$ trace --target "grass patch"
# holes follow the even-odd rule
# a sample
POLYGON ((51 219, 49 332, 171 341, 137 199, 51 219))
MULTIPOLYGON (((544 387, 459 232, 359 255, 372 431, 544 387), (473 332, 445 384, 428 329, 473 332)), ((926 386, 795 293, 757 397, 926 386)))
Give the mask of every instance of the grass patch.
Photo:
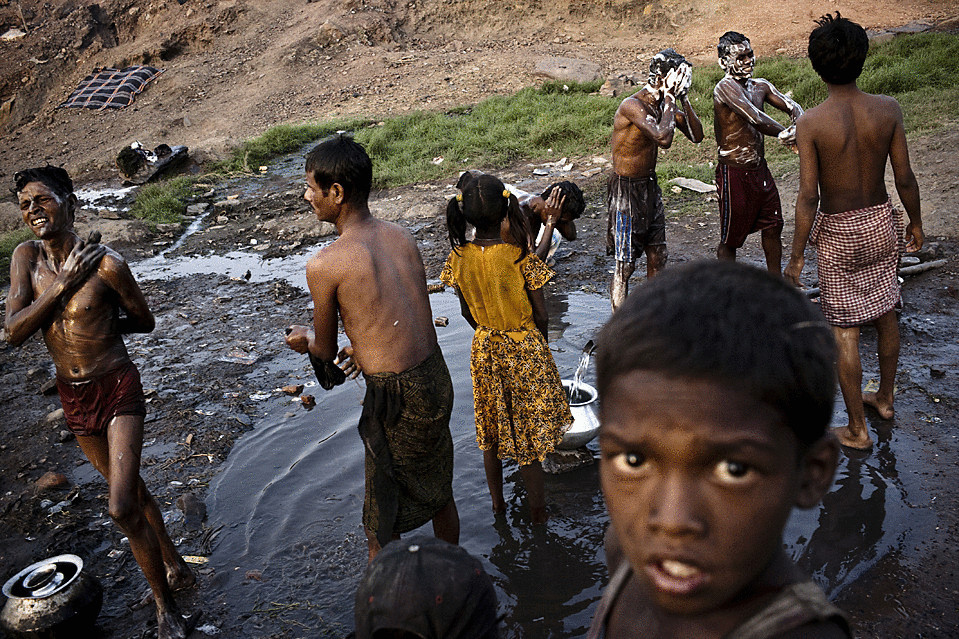
MULTIPOLYGON (((584 84, 553 82, 524 89, 510 96, 494 96, 474 105, 457 107, 444 112, 419 111, 377 123, 365 118, 279 125, 244 143, 226 160, 213 166, 208 179, 232 173, 253 171, 277 156, 300 151, 304 146, 339 130, 350 130, 373 158, 375 187, 381 188, 449 178, 468 168, 501 169, 523 161, 537 162, 554 161, 560 157, 608 154, 613 115, 622 99, 598 96, 599 82, 584 84)), ((927 132, 959 119, 959 37, 945 34, 902 35, 871 50, 858 85, 867 92, 893 95, 902 105, 907 133, 927 132)), ((695 69, 689 99, 704 125, 704 142, 694 146, 678 132, 671 148, 660 153, 658 171, 662 182, 680 176, 712 182, 717 151, 713 135, 712 89, 724 73, 716 63, 695 69)), ((807 59, 761 58, 754 76, 766 78, 808 110, 827 98, 826 86, 815 73, 807 59)), ((142 188, 133 213, 155 222, 180 221, 192 178, 182 178, 142 188)), ((766 158, 778 173, 797 168, 799 158, 772 138, 766 139, 766 158)), ((789 123, 788 116, 770 107, 766 112, 784 125, 789 123)))
POLYGON ((186 209, 186 202, 193 194, 194 177, 182 176, 162 182, 148 184, 141 187, 137 195, 136 200, 131 208, 131 214, 152 224, 165 223, 181 223, 186 209))
POLYGON ((0 234, 0 283, 5 284, 9 282, 10 268, 10 260, 12 253, 17 246, 25 241, 35 239, 35 234, 28 228, 22 227, 0 234))

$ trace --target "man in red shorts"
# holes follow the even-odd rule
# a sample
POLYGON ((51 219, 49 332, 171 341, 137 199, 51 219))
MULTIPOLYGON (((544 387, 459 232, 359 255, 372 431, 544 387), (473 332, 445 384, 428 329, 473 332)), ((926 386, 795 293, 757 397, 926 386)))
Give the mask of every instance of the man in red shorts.
POLYGON ((751 78, 755 63, 755 56, 748 39, 741 33, 730 31, 721 36, 718 46, 719 64, 727 72, 714 88, 714 127, 719 153, 716 175, 721 223, 721 239, 717 249, 717 258, 735 260, 737 249, 741 247, 749 234, 760 230, 767 268, 772 273, 781 275, 782 235, 783 222, 779 193, 764 158, 764 135, 776 135, 783 144, 795 145, 795 121, 804 112, 800 106, 780 92, 766 79, 751 78), (762 111, 766 102, 788 114, 794 126, 784 127, 762 111))
POLYGON ((98 242, 98 236, 82 241, 73 229, 77 201, 71 180, 64 169, 50 166, 17 172, 14 185, 23 220, 38 239, 20 244, 11 256, 10 290, 7 300, 5 326, 10 344, 17 346, 40 330, 57 370, 57 382, 67 423, 90 462, 106 479, 109 486, 109 514, 129 538, 132 552, 152 589, 156 605, 158 639, 186 638, 195 624, 196 616, 188 619, 179 614, 172 592, 195 584, 195 576, 184 562, 165 529, 161 513, 140 476, 139 467, 146 405, 137 368, 130 360, 122 334, 153 331, 155 323, 145 299, 123 257, 98 242))

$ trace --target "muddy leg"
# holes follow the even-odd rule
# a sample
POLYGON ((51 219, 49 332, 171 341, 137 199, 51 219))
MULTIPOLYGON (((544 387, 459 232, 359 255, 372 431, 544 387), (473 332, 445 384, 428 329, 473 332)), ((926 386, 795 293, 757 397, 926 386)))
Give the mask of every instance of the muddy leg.
POLYGON ((544 473, 540 462, 534 462, 530 464, 521 466, 520 469, 526 488, 530 506, 533 524, 540 524, 544 523, 548 520, 548 516, 545 499, 545 488, 544 473))
POLYGON ((647 279, 650 279, 659 273, 665 267, 667 260, 667 248, 665 244, 647 246, 645 251, 647 259, 647 279))
POLYGON ((167 531, 160 511, 154 499, 141 479, 139 483, 139 492, 144 514, 158 541, 166 572, 167 583, 174 592, 191 587, 196 583, 196 576, 179 554, 167 531))
POLYGON ((143 420, 141 416, 123 415, 111 419, 106 437, 78 437, 78 441, 93 465, 107 479, 109 487, 109 514, 129 539, 132 552, 152 590, 157 610, 158 628, 158 639, 180 639, 186 637, 192 629, 190 622, 180 615, 167 579, 160 543, 145 514, 146 506, 141 492, 142 480, 139 475, 143 420))
POLYGON ((781 262, 782 256, 781 227, 776 227, 761 230, 761 242, 765 257, 766 265, 769 272, 778 276, 782 276, 782 267, 781 262))
POLYGON ((502 463, 498 458, 498 446, 483 452, 484 469, 486 476, 488 487, 492 500, 492 508, 494 513, 505 512, 506 508, 505 500, 503 492, 503 476, 502 463))
POLYGON ((897 318, 894 310, 888 312, 876 320, 875 324, 878 336, 878 351, 880 374, 880 382, 878 392, 874 393, 862 393, 862 402, 874 408, 882 419, 892 419, 894 415, 894 386, 900 346, 900 338, 897 318))
POLYGON ((625 300, 628 294, 628 287, 629 279, 635 268, 635 262, 624 262, 617 259, 610 287, 610 295, 612 310, 614 312, 620 307, 625 300))
POLYGON ((433 526, 434 536, 438 538, 453 544, 459 544, 460 526, 460 522, 455 502, 452 498, 447 504, 435 514, 432 520, 433 526))
POLYGON ((866 424, 861 390, 862 376, 859 349, 859 327, 833 327, 838 349, 837 367, 840 387, 847 411, 849 422, 847 426, 836 428, 834 431, 841 444, 852 448, 863 449, 869 448, 872 443, 866 424))

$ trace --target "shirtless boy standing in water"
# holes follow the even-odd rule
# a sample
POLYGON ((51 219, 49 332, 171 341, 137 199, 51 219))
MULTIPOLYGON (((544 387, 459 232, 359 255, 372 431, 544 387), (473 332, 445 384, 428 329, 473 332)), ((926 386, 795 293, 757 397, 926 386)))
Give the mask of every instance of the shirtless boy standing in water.
POLYGON ((667 259, 664 210, 655 171, 659 148, 670 148, 676 126, 695 144, 704 139, 702 126, 688 99, 688 92, 692 79, 692 68, 685 58, 671 49, 665 49, 654 56, 649 67, 649 80, 641 90, 624 100, 615 113, 611 140, 613 172, 608 179, 607 202, 608 214, 607 255, 615 255, 616 264, 610 288, 611 304, 614 312, 628 295, 628 281, 634 270, 637 257, 645 250, 647 261, 647 278, 653 277, 664 267, 667 259), (681 103, 682 111, 676 106, 681 103))
POLYGON ((353 374, 362 372, 368 385, 359 427, 366 451, 366 489, 363 518, 371 560, 387 542, 432 520, 435 536, 451 543, 459 543, 459 519, 452 493, 453 446, 449 427, 453 398, 451 379, 437 341, 427 290, 424 266, 413 237, 404 228, 372 217, 367 203, 372 180, 372 162, 363 147, 344 134, 338 134, 318 144, 306 157, 306 198, 319 220, 334 223, 339 237, 312 257, 307 266, 307 280, 314 304, 314 327, 291 326, 285 341, 295 351, 308 354, 323 388, 329 389, 345 379, 343 370, 353 374), (338 352, 337 340, 338 316, 351 344, 338 352))
POLYGON ((901 302, 897 270, 902 233, 900 217, 891 204, 884 181, 887 158, 892 166, 896 189, 910 219, 905 231, 910 252, 922 248, 923 240, 919 188, 910 164, 901 108, 893 97, 863 93, 856 84, 869 49, 868 36, 861 26, 837 15, 826 15, 817 22, 820 26, 810 34, 808 52, 813 67, 827 85, 828 99, 802 116, 797 123, 797 140, 800 156, 800 184, 796 207, 796 225, 790 260, 783 275, 798 286, 804 262, 804 250, 808 240, 816 246, 822 312, 833 328, 838 347, 839 381, 850 424, 835 430, 842 445, 863 450, 873 445, 865 422, 864 403, 874 407, 882 419, 893 418, 893 393, 900 344, 896 308, 901 302), (859 341, 860 325, 872 323, 877 329, 880 381, 877 393, 863 393, 859 341))
POLYGON ((184 562, 165 529, 161 513, 140 476, 139 469, 146 406, 137 368, 131 361, 122 338, 123 334, 152 332, 155 323, 144 297, 123 257, 93 239, 83 242, 73 230, 77 201, 71 180, 64 169, 49 166, 16 173, 15 189, 23 219, 39 240, 21 243, 12 254, 5 326, 10 344, 18 346, 40 329, 56 367, 58 388, 68 426, 93 466, 106 478, 109 486, 109 514, 129 539, 132 552, 153 591, 158 619, 157 639, 178 639, 188 636, 197 618, 186 619, 180 615, 171 592, 194 585, 196 578, 184 562))
POLYGON ((803 113, 802 108, 765 79, 752 77, 756 57, 748 39, 741 33, 730 31, 720 37, 718 47, 719 64, 727 74, 716 84, 713 95, 715 135, 719 151, 716 174, 721 222, 721 239, 717 249, 717 258, 735 260, 737 249, 742 246, 748 234, 759 230, 767 268, 772 274, 781 275, 782 236, 783 220, 779 193, 764 158, 764 135, 776 135, 783 144, 795 145, 795 126, 785 127, 762 111, 766 103, 788 114, 793 122, 803 113))

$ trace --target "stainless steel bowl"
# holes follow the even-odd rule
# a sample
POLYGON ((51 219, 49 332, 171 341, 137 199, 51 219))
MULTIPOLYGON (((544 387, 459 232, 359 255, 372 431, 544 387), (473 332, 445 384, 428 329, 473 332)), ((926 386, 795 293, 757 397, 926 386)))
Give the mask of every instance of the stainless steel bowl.
MULTIPOLYGON (((563 439, 556 447, 562 450, 572 450, 583 446, 595 438, 598 433, 600 424, 596 412, 596 403, 598 396, 596 389, 587 383, 580 383, 576 397, 570 398, 570 407, 574 420, 571 426, 564 435, 563 439)), ((561 380, 568 397, 574 380, 561 380)))
POLYGON ((48 639, 74 638, 86 636, 92 630, 102 605, 102 588, 97 580, 83 571, 83 561, 77 555, 65 554, 46 559, 28 566, 9 579, 2 588, 3 594, 8 598, 0 614, 0 626, 11 638, 48 639))

